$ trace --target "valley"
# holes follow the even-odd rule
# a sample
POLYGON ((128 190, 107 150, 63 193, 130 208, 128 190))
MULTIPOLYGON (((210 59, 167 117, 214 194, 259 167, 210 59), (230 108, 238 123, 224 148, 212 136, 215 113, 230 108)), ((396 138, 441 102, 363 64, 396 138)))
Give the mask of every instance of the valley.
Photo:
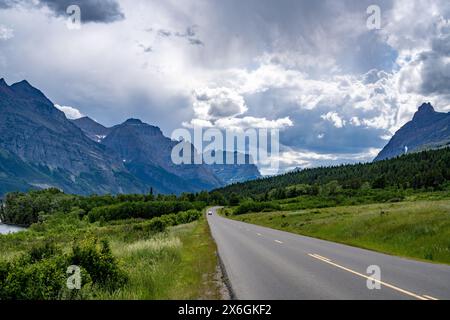
POLYGON ((168 0, 0 0, 0 309, 16 315, 29 312, 30 318, 85 314, 98 318, 129 317, 134 313, 170 319, 287 318, 311 314, 359 318, 393 309, 404 318, 422 311, 432 319, 431 311, 449 311, 441 301, 450 299, 450 0, 315 1, 307 0, 168 0), (398 300, 415 300, 419 303, 391 303, 398 300))
MULTIPOLYGON (((174 164, 170 153, 179 142, 165 137, 161 130, 138 119, 129 119, 118 125, 108 128, 87 117, 71 121, 41 92, 25 81, 10 86, 0 80, 0 107, 6 116, 0 119, 0 192, 1 197, 0 218, 4 223, 28 227, 24 231, 0 224, 0 300, 113 300, 224 299, 234 296, 244 299, 294 298, 309 299, 337 299, 340 287, 346 299, 400 299, 407 298, 430 300, 449 297, 447 289, 440 284, 439 279, 448 277, 450 260, 450 149, 445 147, 448 115, 436 112, 430 104, 422 105, 409 123, 399 130, 374 162, 300 169, 272 177, 262 177, 248 154, 244 164, 174 164), (366 278, 361 267, 380 261, 390 281, 383 284, 394 291, 367 291, 357 279, 342 274, 334 278, 329 266, 366 278), (74 290, 65 286, 68 266, 78 267, 82 286, 74 290), (431 273, 429 278, 418 277, 412 284, 409 277, 418 272, 431 273), (438 132, 432 132, 436 121, 443 127, 438 132), (400 265, 407 272, 397 273, 400 265), (420 138, 410 132, 420 132, 420 138)), ((241 154, 220 151, 223 158, 238 158, 241 154)))

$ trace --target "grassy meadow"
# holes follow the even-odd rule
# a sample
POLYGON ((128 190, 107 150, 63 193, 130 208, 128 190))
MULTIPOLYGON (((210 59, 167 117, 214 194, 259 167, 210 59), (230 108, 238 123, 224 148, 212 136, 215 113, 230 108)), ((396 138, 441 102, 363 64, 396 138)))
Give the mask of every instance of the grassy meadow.
POLYGON ((448 200, 448 192, 443 193, 436 192, 411 195, 401 202, 383 203, 298 210, 293 210, 251 213, 239 215, 233 215, 236 209, 224 209, 223 213, 232 218, 237 220, 304 235, 396 255, 432 262, 450 264, 450 200, 448 200))

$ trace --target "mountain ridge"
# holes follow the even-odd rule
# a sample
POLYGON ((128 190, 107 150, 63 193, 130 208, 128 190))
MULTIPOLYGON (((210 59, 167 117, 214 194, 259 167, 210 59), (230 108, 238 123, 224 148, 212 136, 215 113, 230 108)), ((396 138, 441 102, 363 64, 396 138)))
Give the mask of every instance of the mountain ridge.
POLYGON ((145 123, 138 119, 129 119, 124 122, 111 128, 110 133, 102 140, 102 144, 113 150, 121 156, 127 168, 136 176, 142 180, 151 182, 158 181, 162 183, 164 188, 172 188, 178 192, 207 190, 218 186, 222 184, 220 180, 204 166, 200 165, 174 165, 171 160, 171 154, 172 148, 179 143, 164 136, 160 128, 145 123))
MULTIPOLYGON (((216 174, 213 169, 205 165, 193 165, 175 166, 170 160, 171 149, 177 142, 165 137, 159 128, 145 123, 138 119, 129 119, 119 125, 108 128, 88 117, 75 120, 70 120, 40 91, 24 80, 9 86, 3 78, 0 81, 0 111, 3 115, 0 119, 0 194, 17 190, 21 191, 36 188, 56 187, 70 193, 80 194, 105 193, 145 193, 153 188, 155 192, 166 193, 196 192, 215 188, 228 184, 216 174), (128 146, 122 145, 120 139, 127 141, 128 146)), ((242 175, 238 169, 236 175, 242 175)))
POLYGON ((109 133, 111 129, 106 127, 94 120, 86 116, 85 117, 69 120, 73 123, 83 131, 87 137, 96 142, 101 142, 101 140, 105 138, 109 133))
MULTIPOLYGON (((54 107, 53 103, 40 91, 32 86, 25 80, 10 86, 3 84, 0 93, 0 110, 3 116, 0 120, 0 148, 20 159, 20 166, 27 165, 32 167, 41 173, 40 178, 32 181, 27 181, 29 185, 44 185, 59 188, 71 193, 107 193, 138 192, 142 187, 141 183, 131 176, 118 157, 109 153, 105 147, 92 141, 75 125, 67 119, 63 112, 54 107)), ((7 174, 3 171, 2 176, 8 178, 7 174)))
POLYGON ((400 128, 373 161, 378 161, 392 158, 406 153, 410 153, 450 146, 450 113, 444 113, 435 111, 434 107, 429 103, 423 103, 414 115, 413 119, 400 128))
MULTIPOLYGON (((143 179, 152 181, 155 179, 149 177, 149 173, 141 172, 151 168, 144 169, 145 165, 144 162, 153 161, 154 170, 162 167, 167 171, 174 174, 183 176, 178 169, 178 172, 173 172, 174 166, 166 167, 162 164, 172 162, 169 158, 172 149, 178 142, 165 137, 159 127, 144 123, 142 120, 133 118, 128 119, 121 124, 108 128, 87 117, 85 117, 72 121, 77 125, 92 139, 106 145, 120 154, 123 158, 125 165, 134 172, 139 175, 143 175, 143 179), (155 164, 154 160, 154 156, 157 150, 154 150, 146 156, 146 161, 140 160, 129 161, 127 153, 123 153, 122 148, 111 144, 111 135, 108 140, 110 133, 113 137, 118 129, 124 129, 124 126, 129 126, 128 130, 147 127, 148 131, 147 141, 153 140, 154 144, 165 146, 166 159, 164 163, 155 164), (99 134, 105 135, 99 139, 99 134), (133 166, 139 163, 138 168, 133 166)), ((247 154, 245 164, 215 164, 209 165, 203 164, 202 166, 206 168, 201 175, 206 176, 211 175, 208 170, 217 176, 218 180, 211 177, 207 177, 206 188, 215 188, 219 184, 226 185, 261 178, 261 175, 256 165, 252 164, 247 154)), ((136 136, 132 138, 128 137, 129 142, 123 145, 135 144, 140 139, 136 136)), ((185 166, 178 167, 192 173, 195 167, 194 165, 189 166, 185 166)), ((178 189, 182 186, 186 186, 186 180, 172 187, 178 189)), ((141 143, 132 150, 139 150, 146 143, 141 143)), ((222 151, 217 152, 223 152, 223 159, 226 159, 226 152, 222 151)), ((234 158, 237 159, 237 151, 234 158)), ((188 177, 191 174, 183 174, 188 177)), ((193 152, 195 148, 191 146, 193 152)), ((204 180, 203 177, 198 180, 204 180)), ((194 179, 194 185, 197 184, 194 179)))

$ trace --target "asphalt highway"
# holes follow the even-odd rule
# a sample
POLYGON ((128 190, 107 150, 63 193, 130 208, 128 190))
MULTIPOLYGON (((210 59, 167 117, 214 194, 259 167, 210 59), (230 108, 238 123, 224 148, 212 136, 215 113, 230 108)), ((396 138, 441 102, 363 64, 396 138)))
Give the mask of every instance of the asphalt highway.
POLYGON ((450 300, 450 266, 420 262, 335 243, 289 233, 223 218, 216 213, 217 208, 212 208, 213 214, 208 219, 212 234, 217 244, 219 253, 236 298, 242 300, 393 300, 411 299, 416 300, 450 300))

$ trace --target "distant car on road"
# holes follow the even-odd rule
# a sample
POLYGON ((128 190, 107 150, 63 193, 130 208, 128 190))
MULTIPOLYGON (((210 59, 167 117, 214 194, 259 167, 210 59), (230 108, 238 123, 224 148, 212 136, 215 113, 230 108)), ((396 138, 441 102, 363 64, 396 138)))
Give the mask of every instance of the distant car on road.
POLYGON ((212 211, 209 211, 208 214, 209 215, 211 216, 213 213, 212 211))

